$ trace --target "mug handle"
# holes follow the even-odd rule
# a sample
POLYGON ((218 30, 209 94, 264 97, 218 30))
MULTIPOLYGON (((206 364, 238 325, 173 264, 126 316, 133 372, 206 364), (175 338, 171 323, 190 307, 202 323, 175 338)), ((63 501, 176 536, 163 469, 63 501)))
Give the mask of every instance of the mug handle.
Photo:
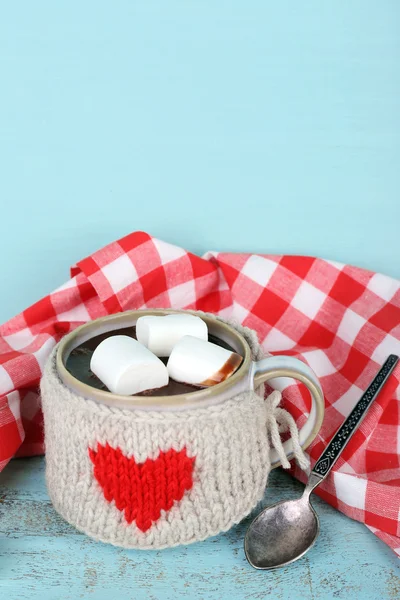
MULTIPOLYGON (((299 438, 300 444, 303 450, 309 446, 316 436, 323 422, 325 408, 323 392, 320 383, 312 369, 303 362, 295 358, 287 356, 270 356, 254 363, 254 388, 256 389, 262 384, 269 381, 271 386, 275 389, 281 390, 286 387, 285 382, 271 381, 273 379, 282 377, 295 379, 305 384, 311 394, 312 402, 310 413, 305 423, 299 432, 299 438)), ((290 439, 282 443, 285 453, 289 460, 293 457, 293 449, 292 440, 290 439)), ((271 468, 275 468, 280 465, 279 457, 275 449, 271 449, 271 468)))

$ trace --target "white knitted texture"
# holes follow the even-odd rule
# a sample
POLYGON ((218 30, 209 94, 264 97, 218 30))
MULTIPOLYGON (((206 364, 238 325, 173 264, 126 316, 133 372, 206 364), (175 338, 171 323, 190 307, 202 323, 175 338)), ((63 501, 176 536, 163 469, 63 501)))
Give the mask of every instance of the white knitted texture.
MULTIPOLYGON (((67 388, 59 378, 55 365, 56 347, 47 363, 41 384, 45 431, 46 459, 46 477, 49 494, 55 508, 68 522, 95 539, 127 548, 158 549, 199 541, 226 530, 249 514, 263 495, 270 469, 269 444, 266 425, 268 405, 259 394, 248 391, 216 406, 172 412, 114 409, 84 398, 67 388), (162 511, 161 516, 146 532, 142 532, 134 522, 128 525, 122 512, 104 498, 103 491, 94 476, 88 448, 96 450, 98 443, 120 449, 128 458, 133 457, 138 464, 149 458, 156 459, 161 451, 186 449, 188 456, 195 457, 192 488, 168 511, 162 511)), ((236 326, 250 345, 254 359, 261 358, 262 354, 254 331, 236 326)))

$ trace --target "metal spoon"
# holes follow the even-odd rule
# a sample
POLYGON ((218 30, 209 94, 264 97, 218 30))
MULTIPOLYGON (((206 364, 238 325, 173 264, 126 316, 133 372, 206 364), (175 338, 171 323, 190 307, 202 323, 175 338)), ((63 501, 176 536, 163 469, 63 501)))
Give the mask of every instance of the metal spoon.
POLYGON ((269 570, 283 566, 295 561, 304 555, 314 544, 319 532, 319 522, 318 517, 310 503, 309 497, 313 490, 325 479, 351 437, 361 422, 373 401, 377 397, 385 383, 397 364, 399 357, 390 355, 368 388, 357 403, 347 418, 338 430, 313 468, 301 499, 280 502, 264 509, 253 521, 246 532, 244 546, 246 557, 250 564, 257 569, 269 570))

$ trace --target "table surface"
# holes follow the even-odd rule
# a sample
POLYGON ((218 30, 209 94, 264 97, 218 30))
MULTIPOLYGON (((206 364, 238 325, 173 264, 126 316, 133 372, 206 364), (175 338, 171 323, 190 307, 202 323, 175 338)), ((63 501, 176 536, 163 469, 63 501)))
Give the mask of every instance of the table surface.
MULTIPOLYGON (((54 510, 47 494, 44 475, 44 457, 13 460, 0 475, 0 597, 9 600, 76 600, 84 597, 93 600, 175 600, 179 598, 217 600, 271 599, 276 600, 322 600, 360 598, 364 600, 400 599, 400 562, 390 550, 361 524, 345 517, 315 496, 313 502, 321 522, 321 533, 316 545, 303 559, 288 567, 269 572, 259 572, 249 566, 243 554, 243 537, 249 522, 248 518, 230 531, 204 542, 168 550, 149 552, 126 550, 95 542, 66 523, 54 510)), ((269 504, 281 499, 299 496, 303 486, 281 470, 271 472, 269 483, 263 502, 269 504)))

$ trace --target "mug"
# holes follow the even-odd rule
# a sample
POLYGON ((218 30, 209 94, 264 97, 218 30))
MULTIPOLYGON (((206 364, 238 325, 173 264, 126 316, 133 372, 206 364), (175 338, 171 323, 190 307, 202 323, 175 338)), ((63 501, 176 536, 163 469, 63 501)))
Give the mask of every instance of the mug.
MULTIPOLYGON (((299 433, 301 447, 306 448, 318 434, 324 415, 324 399, 319 381, 308 366, 293 357, 270 356, 264 359, 255 332, 207 314, 188 311, 199 316, 206 322, 210 336, 217 338, 243 357, 243 362, 237 371, 226 380, 211 387, 177 395, 159 396, 119 396, 79 381, 67 368, 67 359, 73 350, 92 337, 131 326, 143 315, 164 315, 183 311, 156 309, 130 311, 109 316, 85 324, 63 338, 47 361, 41 385, 45 432, 47 485, 53 505, 66 520, 95 539, 129 548, 158 549, 197 541, 226 530, 246 516, 262 497, 270 469, 279 465, 276 450, 270 450, 266 427, 266 404, 259 392, 266 380, 274 387, 280 377, 294 378, 305 384, 312 398, 310 414, 299 433)), ((291 440, 284 442, 285 453, 291 458, 293 451, 291 440)))

